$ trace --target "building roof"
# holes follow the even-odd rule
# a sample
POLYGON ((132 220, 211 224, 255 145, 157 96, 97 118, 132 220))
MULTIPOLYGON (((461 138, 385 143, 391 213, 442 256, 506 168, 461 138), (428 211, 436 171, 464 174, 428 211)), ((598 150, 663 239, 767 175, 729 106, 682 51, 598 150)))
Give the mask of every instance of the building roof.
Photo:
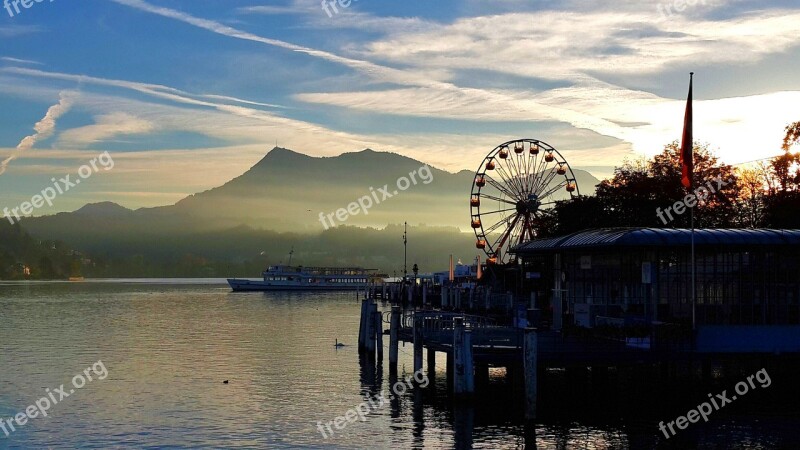
MULTIPOLYGON (((644 247, 653 246, 662 247, 691 245, 691 229, 643 228, 614 228, 587 230, 560 237, 534 240, 518 246, 513 250, 517 253, 526 253, 559 249, 613 247, 644 247)), ((723 245, 740 246, 793 245, 800 246, 800 230, 752 229, 696 229, 695 234, 695 246, 723 245)))

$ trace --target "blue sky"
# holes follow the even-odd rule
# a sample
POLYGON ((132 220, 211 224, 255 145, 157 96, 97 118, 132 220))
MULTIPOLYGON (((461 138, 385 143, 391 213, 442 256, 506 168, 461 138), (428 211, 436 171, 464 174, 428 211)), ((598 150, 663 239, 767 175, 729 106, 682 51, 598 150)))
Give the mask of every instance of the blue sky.
POLYGON ((275 143, 309 155, 330 156, 366 148, 400 153, 451 171, 474 168, 495 145, 516 138, 541 138, 560 150, 572 165, 604 178, 625 159, 651 155, 680 136, 689 72, 695 70, 695 138, 711 145, 725 162, 740 163, 779 154, 783 127, 800 118, 800 6, 790 1, 698 0, 691 2, 513 0, 403 1, 360 0, 325 11, 318 0, 253 1, 235 0, 46 0, 16 11, 0 10, 0 161, 10 159, 0 179, 0 207, 17 205, 106 150, 114 157, 114 169, 102 170, 37 214, 73 210, 88 202, 111 200, 131 208, 170 204, 187 195, 222 184, 255 164, 275 143))

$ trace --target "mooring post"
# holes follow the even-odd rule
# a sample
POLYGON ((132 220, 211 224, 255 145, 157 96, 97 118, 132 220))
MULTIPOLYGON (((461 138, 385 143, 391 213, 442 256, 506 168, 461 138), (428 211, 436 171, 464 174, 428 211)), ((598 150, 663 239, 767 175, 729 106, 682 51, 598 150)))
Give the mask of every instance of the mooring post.
POLYGON ((417 312, 415 312, 413 318, 413 365, 415 374, 423 369, 423 326, 421 318, 417 312))
POLYGON ((536 328, 525 328, 523 348, 524 356, 525 397, 525 419, 532 420, 536 418, 538 381, 537 370, 538 372, 538 340, 536 328))
POLYGON ((459 317, 455 317, 453 320, 453 344, 452 348, 453 356, 453 364, 454 368, 453 373, 453 392, 455 395, 459 395, 463 393, 465 387, 463 357, 463 318, 459 317))
POLYGON ((372 314, 377 310, 377 304, 370 302, 368 305, 368 309, 366 323, 365 327, 366 331, 365 340, 365 351, 370 355, 374 355, 375 349, 375 335, 376 329, 372 314))
POLYGON ((426 351, 427 359, 427 370, 428 378, 432 380, 435 376, 436 364, 436 351, 429 346, 426 351))
POLYGON ((422 289, 422 304, 428 306, 428 288, 427 284, 423 284, 422 289))
POLYGON ((454 366, 454 356, 453 358, 454 353, 451 348, 451 352, 446 353, 447 358, 446 359, 446 370, 447 386, 450 391, 452 391, 454 386, 454 371, 455 373, 454 366))
POLYGON ((471 338, 471 332, 467 331, 462 317, 456 317, 454 320, 454 339, 453 343, 454 361, 454 394, 459 395, 470 394, 474 392, 474 373, 472 357, 471 338))
POLYGON ((376 341, 377 357, 378 364, 382 364, 384 352, 383 345, 383 330, 382 313, 377 310, 377 305, 375 305, 375 309, 373 313, 373 318, 375 325, 376 333, 375 337, 376 341))
POLYGON ((398 306, 392 306, 391 310, 390 329, 390 341, 389 358, 390 368, 396 368, 398 363, 398 352, 399 340, 398 336, 401 320, 401 308, 398 306))
POLYGON ((358 347, 359 353, 364 353, 365 349, 366 326, 368 305, 368 299, 362 300, 360 321, 358 343, 358 347))

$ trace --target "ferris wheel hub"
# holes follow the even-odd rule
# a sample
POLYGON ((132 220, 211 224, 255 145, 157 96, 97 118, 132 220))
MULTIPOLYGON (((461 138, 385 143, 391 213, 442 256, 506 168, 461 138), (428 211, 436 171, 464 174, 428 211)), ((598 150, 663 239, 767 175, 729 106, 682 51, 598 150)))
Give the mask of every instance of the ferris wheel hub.
POLYGON ((530 215, 538 211, 541 205, 541 202, 536 194, 529 194, 527 199, 521 200, 516 204, 516 210, 519 214, 530 215))

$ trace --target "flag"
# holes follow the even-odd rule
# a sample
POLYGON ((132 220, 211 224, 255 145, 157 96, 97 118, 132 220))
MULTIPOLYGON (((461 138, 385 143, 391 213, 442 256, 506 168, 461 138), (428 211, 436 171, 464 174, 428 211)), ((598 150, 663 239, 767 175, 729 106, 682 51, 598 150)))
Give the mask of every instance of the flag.
POLYGON ((693 87, 693 71, 690 76, 690 85, 685 114, 684 125, 680 153, 680 159, 682 174, 682 183, 684 187, 691 188, 693 184, 693 113, 692 105, 693 87))

